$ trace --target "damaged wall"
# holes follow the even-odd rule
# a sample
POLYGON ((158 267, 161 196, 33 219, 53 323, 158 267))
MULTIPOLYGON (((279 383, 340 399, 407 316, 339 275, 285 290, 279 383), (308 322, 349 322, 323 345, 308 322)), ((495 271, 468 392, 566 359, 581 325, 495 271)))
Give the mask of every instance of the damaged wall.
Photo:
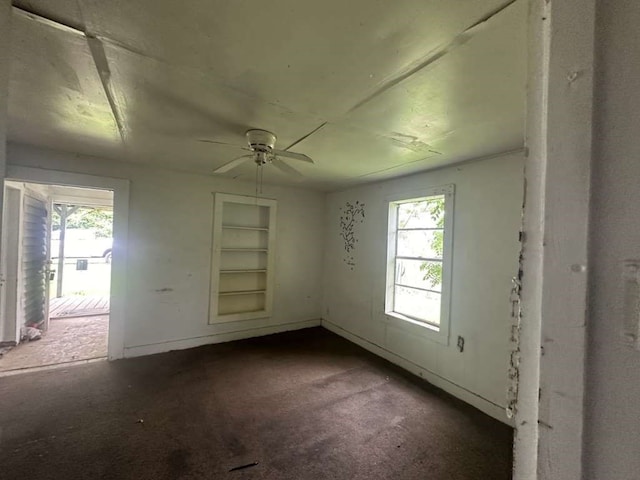
POLYGON ((505 412, 510 352, 511 300, 512 277, 517 274, 519 249, 518 233, 521 225, 521 210, 523 191, 523 154, 515 153, 329 194, 327 198, 326 219, 323 325, 386 357, 499 419, 506 421, 505 412), (411 195, 422 188, 455 183, 455 197, 451 326, 449 346, 438 343, 388 322, 384 313, 386 266, 388 196, 405 192, 411 195), (344 262, 345 247, 340 223, 341 207, 357 202, 365 205, 366 219, 354 227, 357 242, 349 253, 353 262, 344 262), (456 347, 457 335, 465 338, 464 352, 460 353, 456 347))
POLYGON ((319 324, 321 305, 321 283, 323 224, 318 219, 324 218, 324 194, 286 187, 264 186, 264 196, 278 199, 274 306, 272 318, 208 326, 210 258, 212 227, 213 191, 250 195, 256 191, 253 184, 206 176, 189 174, 62 153, 19 145, 9 144, 9 164, 130 179, 130 193, 126 310, 124 338, 125 356, 135 356, 319 324))

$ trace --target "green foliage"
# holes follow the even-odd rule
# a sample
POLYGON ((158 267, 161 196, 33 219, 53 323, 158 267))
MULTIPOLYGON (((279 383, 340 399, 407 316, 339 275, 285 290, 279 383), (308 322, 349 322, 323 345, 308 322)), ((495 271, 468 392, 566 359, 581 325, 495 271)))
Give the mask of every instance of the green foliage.
MULTIPOLYGON (((414 211, 415 215, 421 215, 428 214, 436 228, 440 228, 444 229, 444 222, 445 218, 444 214, 445 200, 444 196, 434 196, 424 201, 414 204, 414 211)), ((442 262, 423 262, 419 269, 425 273, 423 279, 429 281, 432 288, 442 284, 442 262)), ((435 230, 430 246, 439 258, 443 258, 444 244, 444 230, 435 230)))
POLYGON ((425 262, 420 266, 420 270, 425 272, 423 279, 427 280, 431 283, 431 287, 435 287, 441 285, 442 281, 442 262, 433 262, 429 263, 425 262))
MULTIPOLYGON (((96 238, 111 238, 113 235, 112 231, 113 221, 113 211, 93 208, 89 207, 82 207, 67 218, 66 228, 89 229, 94 230, 96 234, 96 238)), ((60 227, 60 215, 54 210, 52 216, 52 229, 57 231, 60 227)))

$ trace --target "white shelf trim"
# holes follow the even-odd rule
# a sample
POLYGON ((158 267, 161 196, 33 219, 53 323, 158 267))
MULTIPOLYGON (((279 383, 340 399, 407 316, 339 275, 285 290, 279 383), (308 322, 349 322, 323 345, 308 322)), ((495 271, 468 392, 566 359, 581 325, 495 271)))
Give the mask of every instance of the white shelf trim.
POLYGON ((232 269, 228 270, 220 270, 220 274, 232 274, 251 273, 265 273, 268 271, 265 269, 232 269))
POLYGON ((222 228, 225 229, 247 230, 258 231, 269 231, 269 227, 260 227, 240 226, 226 225, 222 225, 222 228))
POLYGON ((233 291, 219 292, 218 295, 221 296, 244 295, 258 294, 262 294, 266 293, 266 290, 240 290, 236 291, 233 291))

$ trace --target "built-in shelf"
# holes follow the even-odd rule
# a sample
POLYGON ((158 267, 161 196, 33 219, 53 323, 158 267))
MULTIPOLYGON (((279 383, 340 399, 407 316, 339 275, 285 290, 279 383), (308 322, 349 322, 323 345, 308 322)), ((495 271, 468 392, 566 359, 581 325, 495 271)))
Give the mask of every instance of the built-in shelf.
POLYGON ((222 225, 222 228, 225 229, 243 230, 262 231, 267 231, 270 230, 266 227, 260 227, 240 226, 226 225, 222 225))
POLYGON ((222 253, 223 252, 268 252, 268 249, 264 248, 221 248, 222 253))
POLYGON ((252 273, 265 273, 268 271, 265 269, 237 269, 233 270, 220 270, 220 274, 233 274, 252 273))
POLYGON ((270 317, 272 310, 274 274, 273 270, 275 258, 274 254, 276 209, 276 200, 217 193, 214 200, 214 211, 211 298, 209 323, 212 324, 270 317))
POLYGON ((238 291, 233 291, 219 292, 218 295, 221 296, 244 295, 262 294, 266 293, 266 290, 240 290, 238 291))

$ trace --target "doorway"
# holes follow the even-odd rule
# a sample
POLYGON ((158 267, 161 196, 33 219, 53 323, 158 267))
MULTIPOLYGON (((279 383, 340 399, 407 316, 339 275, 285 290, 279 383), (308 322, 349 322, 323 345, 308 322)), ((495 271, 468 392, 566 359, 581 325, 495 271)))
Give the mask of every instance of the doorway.
POLYGON ((33 183, 7 181, 5 193, 10 201, 6 203, 3 254, 7 272, 3 276, 7 281, 4 290, 0 372, 12 371, 107 358, 108 346, 111 264, 113 245, 113 192, 108 190, 33 183))

